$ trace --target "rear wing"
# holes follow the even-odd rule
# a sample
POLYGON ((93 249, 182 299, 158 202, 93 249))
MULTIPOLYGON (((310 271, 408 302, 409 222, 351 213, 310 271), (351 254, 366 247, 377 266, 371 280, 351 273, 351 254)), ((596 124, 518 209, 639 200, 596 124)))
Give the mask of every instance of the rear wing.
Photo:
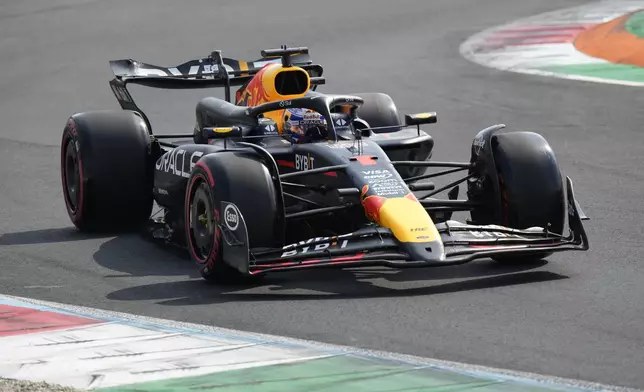
POLYGON ((229 58, 223 58, 220 50, 213 51, 209 57, 195 59, 173 67, 166 67, 149 64, 130 59, 112 60, 109 65, 115 77, 109 83, 112 90, 122 109, 136 111, 143 116, 150 129, 150 124, 146 116, 137 106, 127 88, 127 84, 131 83, 154 88, 167 89, 193 89, 225 87, 226 101, 231 101, 231 86, 241 86, 248 82, 264 65, 272 63, 281 63, 285 65, 294 65, 302 68, 310 74, 313 90, 317 85, 324 84, 323 69, 320 64, 313 64, 307 48, 289 48, 283 47, 279 49, 262 50, 262 58, 250 62, 229 58))

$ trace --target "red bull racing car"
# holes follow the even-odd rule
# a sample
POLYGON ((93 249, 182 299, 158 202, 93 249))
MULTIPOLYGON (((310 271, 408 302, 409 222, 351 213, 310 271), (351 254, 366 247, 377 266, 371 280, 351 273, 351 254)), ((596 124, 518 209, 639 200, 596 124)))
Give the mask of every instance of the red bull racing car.
POLYGON ((582 221, 588 219, 575 199, 571 179, 562 175, 553 152, 543 136, 530 132, 505 132, 502 124, 483 129, 474 137, 468 162, 439 162, 430 160, 435 141, 420 127, 438 121, 435 112, 400 116, 392 99, 384 93, 327 94, 316 91, 324 82, 321 65, 312 63, 307 48, 283 48, 263 50, 261 60, 246 62, 222 57, 220 50, 170 69, 125 59, 110 62, 115 78, 109 83, 123 110, 82 112, 72 115, 64 128, 61 149, 61 171, 65 202, 72 222, 81 230, 145 228, 155 238, 185 247, 205 279, 223 281, 273 272, 326 267, 388 266, 395 268, 448 266, 483 258, 514 262, 543 258, 557 251, 590 249, 582 221), (196 103, 194 130, 183 134, 154 134, 148 117, 137 107, 126 86, 131 83, 157 88, 224 88, 225 98, 207 97, 196 103), (441 186, 427 180, 460 173, 459 178, 441 186), (470 219, 463 222, 452 219, 453 212, 469 212, 470 219), (163 213, 161 218, 150 218, 155 201, 163 213), (459 186, 465 182, 466 198, 459 199, 459 186), (231 87, 238 87, 232 100, 231 87), (448 197, 436 197, 444 191, 448 197))

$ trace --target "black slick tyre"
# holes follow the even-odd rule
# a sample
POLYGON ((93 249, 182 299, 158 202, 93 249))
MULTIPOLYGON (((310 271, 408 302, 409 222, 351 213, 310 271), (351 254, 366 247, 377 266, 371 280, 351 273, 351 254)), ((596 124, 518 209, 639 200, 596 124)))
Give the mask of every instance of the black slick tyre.
POLYGON ((357 110, 357 115, 368 123, 371 128, 380 128, 372 130, 375 133, 386 133, 399 131, 401 126, 403 125, 394 101, 389 95, 382 93, 360 93, 354 95, 364 99, 364 104, 357 110))
POLYGON ((79 230, 88 232, 117 231, 135 229, 139 227, 150 217, 153 205, 152 185, 153 167, 148 153, 149 139, 146 126, 140 116, 131 111, 96 111, 76 114, 69 118, 63 131, 61 146, 60 165, 63 195, 68 214, 72 222, 79 230))
MULTIPOLYGON (((401 119, 397 108, 394 101, 389 95, 382 93, 358 93, 353 95, 357 96, 363 99, 365 103, 357 110, 357 115, 368 123, 370 128, 376 128, 371 131, 377 134, 396 132, 400 131, 404 125, 401 119)), ((391 160, 418 160, 413 150, 407 149, 396 150, 388 151, 387 154, 391 160)), ((403 178, 413 177, 423 174, 427 168, 419 167, 401 167, 396 169, 403 178)))
MULTIPOLYGON (((526 229, 532 227, 543 227, 554 233, 563 234, 565 219, 565 191, 563 177, 554 154, 547 142, 541 135, 531 132, 512 132, 494 136, 493 148, 500 188, 501 210, 501 224, 508 227, 518 229, 526 229)), ((495 260, 501 262, 527 262, 539 260, 552 255, 546 252, 535 255, 520 255, 509 257, 496 257, 495 260)))
POLYGON ((221 152, 204 156, 197 163, 190 176, 186 190, 185 207, 185 233, 187 245, 192 259, 196 264, 201 275, 206 280, 219 284, 247 283, 254 277, 245 275, 227 263, 223 245, 222 226, 224 218, 221 206, 222 201, 234 203, 244 219, 247 227, 250 248, 266 248, 276 246, 274 233, 278 214, 276 191, 266 167, 254 157, 234 152, 221 152))

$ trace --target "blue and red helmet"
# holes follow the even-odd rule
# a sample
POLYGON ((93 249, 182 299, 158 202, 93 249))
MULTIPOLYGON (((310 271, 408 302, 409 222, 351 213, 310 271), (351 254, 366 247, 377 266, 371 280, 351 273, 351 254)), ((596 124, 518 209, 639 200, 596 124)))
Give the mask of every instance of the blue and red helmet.
POLYGON ((291 136, 293 141, 297 143, 301 140, 309 129, 322 128, 326 133, 327 127, 327 122, 324 116, 319 113, 309 109, 295 108, 290 108, 285 110, 284 115, 284 126, 283 133, 291 136))

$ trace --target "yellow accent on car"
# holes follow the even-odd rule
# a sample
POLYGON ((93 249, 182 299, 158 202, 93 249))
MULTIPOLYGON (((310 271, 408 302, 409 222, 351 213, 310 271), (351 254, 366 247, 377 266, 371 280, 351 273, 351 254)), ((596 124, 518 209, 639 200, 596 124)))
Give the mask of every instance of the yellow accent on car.
POLYGON ((232 131, 234 129, 231 127, 217 127, 212 130, 216 133, 228 133, 232 131))
MULTIPOLYGON (((248 63, 245 61, 239 61, 239 65, 240 71, 248 71, 249 69, 248 63)), ((247 73, 243 73, 239 76, 246 76, 249 74, 247 73)))
MULTIPOLYGON (((297 66, 285 67, 277 63, 273 63, 267 65, 255 75, 242 94, 242 96, 247 96, 251 98, 245 104, 249 106, 256 106, 268 102, 287 100, 304 97, 310 88, 310 75, 303 69, 297 66), (276 82, 279 74, 287 73, 296 78, 298 74, 302 78, 301 91, 291 94, 281 94, 277 91, 276 82)), ((272 119, 275 122, 280 134, 283 130, 285 109, 278 110, 264 113, 264 117, 272 119)))
POLYGON ((388 199, 382 206, 379 211, 380 223, 383 227, 389 228, 397 239, 402 242, 413 242, 418 243, 435 241, 439 239, 439 234, 430 216, 419 202, 405 197, 388 199))

